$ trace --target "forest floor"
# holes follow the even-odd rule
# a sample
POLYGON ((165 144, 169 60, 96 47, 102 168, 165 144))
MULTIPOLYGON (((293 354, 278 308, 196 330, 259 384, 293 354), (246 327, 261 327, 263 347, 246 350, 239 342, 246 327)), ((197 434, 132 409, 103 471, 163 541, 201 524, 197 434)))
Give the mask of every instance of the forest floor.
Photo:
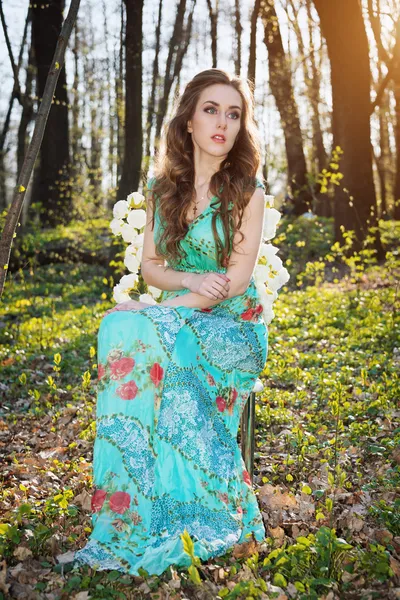
POLYGON ((269 356, 262 377, 265 387, 257 397, 255 487, 268 535, 261 545, 251 540, 196 568, 200 583, 185 569, 170 568, 161 576, 123 576, 117 571, 95 571, 87 566, 71 570, 57 559, 83 546, 90 531, 91 468, 96 390, 96 334, 102 315, 110 306, 110 289, 102 267, 76 264, 55 264, 10 275, 0 319, 0 447, 2 469, 0 476, 0 598, 36 599, 145 598, 159 599, 204 598, 350 599, 400 599, 400 408, 400 346, 399 275, 382 266, 369 269, 356 285, 347 280, 290 291, 283 288, 275 305, 275 317, 269 327, 269 356))

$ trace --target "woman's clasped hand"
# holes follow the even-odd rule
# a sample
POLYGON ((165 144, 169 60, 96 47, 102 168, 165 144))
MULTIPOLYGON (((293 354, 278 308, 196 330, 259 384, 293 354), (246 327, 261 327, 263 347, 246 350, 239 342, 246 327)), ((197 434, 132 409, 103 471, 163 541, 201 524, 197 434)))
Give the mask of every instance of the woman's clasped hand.
MULTIPOLYGON (((223 300, 227 298, 230 290, 230 280, 224 273, 210 272, 205 273, 190 273, 182 280, 182 284, 190 291, 214 300, 219 299, 223 300)), ((135 300, 128 300, 118 304, 104 313, 103 317, 113 312, 122 311, 139 310, 153 305, 135 300)))
POLYGON ((230 280, 225 274, 214 272, 209 272, 205 273, 189 273, 182 281, 183 285, 192 292, 197 293, 208 298, 214 299, 224 299, 228 296, 230 288, 230 280))

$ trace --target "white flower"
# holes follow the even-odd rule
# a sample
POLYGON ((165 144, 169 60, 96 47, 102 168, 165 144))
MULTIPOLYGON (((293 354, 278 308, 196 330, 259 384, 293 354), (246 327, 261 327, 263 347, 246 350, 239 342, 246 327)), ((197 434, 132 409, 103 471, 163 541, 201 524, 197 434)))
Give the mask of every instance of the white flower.
POLYGON ((125 265, 131 273, 137 274, 140 264, 140 262, 137 257, 130 253, 126 253, 125 255, 124 262, 125 265))
POLYGON ((143 247, 142 246, 138 248, 137 251, 136 255, 137 259, 141 262, 142 258, 143 247))
POLYGON ((266 282, 269 277, 270 269, 268 265, 265 265, 257 264, 254 270, 254 278, 256 283, 259 282, 260 284, 264 284, 266 282))
POLYGON ((137 247, 134 243, 130 243, 132 244, 128 245, 125 251, 125 256, 127 256, 129 254, 135 256, 137 255, 138 248, 137 247))
POLYGON ((144 238, 144 234, 143 232, 141 233, 136 235, 132 242, 132 245, 136 247, 137 249, 141 249, 143 245, 144 238))
POLYGON ((290 280, 290 276, 286 268, 281 268, 278 272, 276 276, 268 280, 267 285, 268 283, 268 287, 272 292, 276 291, 286 283, 290 280))
POLYGON ((136 229, 131 225, 127 223, 124 223, 121 229, 121 233, 123 238, 125 242, 129 243, 133 243, 138 235, 136 229))
POLYGON ((124 220, 117 218, 115 218, 111 220, 110 225, 109 225, 111 229, 113 234, 117 236, 120 236, 122 232, 122 228, 125 224, 124 220))
POLYGON ((149 294, 141 294, 139 297, 139 301, 154 305, 157 304, 153 297, 149 294))
POLYGON ((265 240, 269 240, 276 236, 276 227, 278 223, 281 218, 281 215, 279 211, 273 208, 266 208, 265 211, 264 218, 263 237, 265 240))
POLYGON ((144 227, 146 223, 146 212, 142 209, 134 209, 130 211, 130 212, 127 219, 128 223, 137 229, 140 229, 144 227))
POLYGON ((118 303, 119 303, 127 301, 131 299, 129 293, 126 291, 121 289, 121 286, 118 284, 114 286, 113 291, 113 298, 117 304, 118 303))
POLYGON ((262 243, 260 247, 259 256, 259 258, 264 257, 267 259, 267 263, 278 251, 278 247, 271 245, 273 244, 267 243, 262 243))
POLYGON ((129 208, 128 204, 126 200, 120 200, 115 203, 113 209, 113 216, 118 219, 122 219, 126 218, 129 212, 129 208))
POLYGON ((155 298, 158 298, 161 294, 162 290, 153 286, 149 285, 146 287, 148 288, 148 292, 155 298))
POLYGON ((121 279, 119 283, 121 290, 126 291, 134 288, 136 284, 138 281, 138 275, 133 273, 128 275, 124 275, 121 279))
POLYGON ((127 203, 130 208, 140 207, 142 203, 143 203, 145 199, 143 195, 138 192, 133 192, 127 196, 127 203))
POLYGON ((265 206, 270 207, 272 208, 274 204, 274 196, 272 195, 266 195, 265 193, 265 206))

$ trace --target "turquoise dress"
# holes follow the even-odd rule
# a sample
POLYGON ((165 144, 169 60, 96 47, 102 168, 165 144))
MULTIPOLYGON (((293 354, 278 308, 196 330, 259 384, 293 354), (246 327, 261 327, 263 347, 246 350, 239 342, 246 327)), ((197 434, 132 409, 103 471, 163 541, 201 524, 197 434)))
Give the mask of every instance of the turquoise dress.
MULTIPOLYGON (((113 569, 137 575, 139 567, 151 574, 160 575, 169 565, 188 566, 192 559, 184 552, 181 535, 186 528, 193 541, 195 554, 203 560, 223 554, 235 544, 247 541, 251 532, 259 542, 265 539, 265 530, 255 494, 237 442, 237 436, 242 410, 267 358, 268 334, 253 277, 246 292, 206 309, 153 305, 139 310, 111 312, 102 319, 98 334, 98 379, 96 429, 93 463, 92 532, 86 546, 75 553, 74 562, 88 564, 100 570, 113 569)), ((182 245, 187 258, 172 267, 187 272, 227 271, 217 268, 211 220, 217 197, 191 224, 182 245)), ((187 293, 188 289, 163 293, 162 300, 187 293)), ((157 240, 162 227, 156 209, 154 235, 157 240)))

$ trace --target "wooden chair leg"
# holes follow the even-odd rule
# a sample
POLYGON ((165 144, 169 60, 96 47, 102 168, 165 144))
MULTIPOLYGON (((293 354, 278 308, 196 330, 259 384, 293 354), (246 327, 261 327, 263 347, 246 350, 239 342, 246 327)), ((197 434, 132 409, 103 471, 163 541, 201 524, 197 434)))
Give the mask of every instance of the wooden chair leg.
POLYGON ((255 433, 255 393, 251 392, 243 410, 240 423, 241 431, 241 450, 244 461, 251 480, 253 483, 254 465, 255 433))

